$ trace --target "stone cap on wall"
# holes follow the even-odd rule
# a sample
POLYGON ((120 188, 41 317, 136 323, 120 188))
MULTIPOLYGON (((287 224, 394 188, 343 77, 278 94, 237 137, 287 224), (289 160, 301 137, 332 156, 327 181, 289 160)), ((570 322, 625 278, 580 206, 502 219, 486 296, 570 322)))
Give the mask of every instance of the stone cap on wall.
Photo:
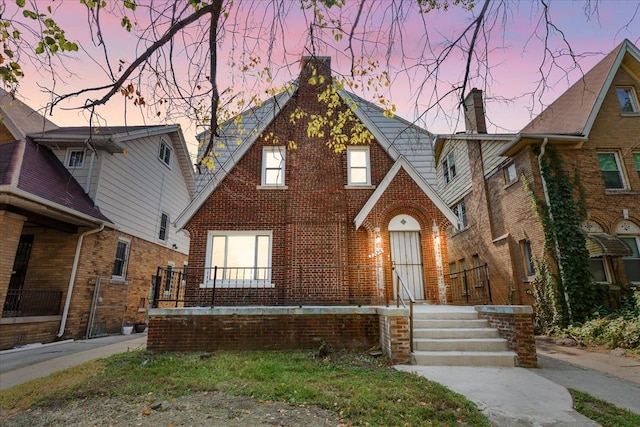
POLYGON ((533 314, 532 306, 526 305, 484 305, 480 306, 474 306, 475 311, 483 313, 490 313, 513 314, 533 314))

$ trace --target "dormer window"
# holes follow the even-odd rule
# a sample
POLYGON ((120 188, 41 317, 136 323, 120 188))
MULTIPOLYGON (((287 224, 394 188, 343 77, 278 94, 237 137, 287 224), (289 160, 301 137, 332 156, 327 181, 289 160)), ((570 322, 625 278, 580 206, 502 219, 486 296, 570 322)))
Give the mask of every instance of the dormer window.
POLYGON ((622 87, 616 89, 617 98, 620 104, 621 108, 623 114, 628 113, 639 113, 638 105, 638 101, 633 87, 622 87))
POLYGON ((167 167, 171 168, 173 159, 173 150, 169 144, 162 138, 160 144, 160 149, 158 157, 167 167))
POLYGON ((67 163, 67 167, 72 168, 82 168, 84 165, 84 150, 70 150, 68 152, 67 163))
POLYGON ((447 156, 442 163, 443 172, 444 176, 444 181, 445 185, 449 183, 456 175, 455 158, 453 152, 450 152, 447 156))

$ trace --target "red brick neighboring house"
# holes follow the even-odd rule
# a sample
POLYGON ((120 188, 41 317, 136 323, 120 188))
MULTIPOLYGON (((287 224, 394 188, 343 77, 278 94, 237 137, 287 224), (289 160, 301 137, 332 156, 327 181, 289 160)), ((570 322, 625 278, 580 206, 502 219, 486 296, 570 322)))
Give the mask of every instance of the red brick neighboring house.
POLYGON ((191 238, 189 276, 186 281, 186 305, 314 305, 377 304, 395 296, 392 275, 393 263, 417 299, 437 303, 447 301, 442 265, 447 260, 446 229, 458 220, 434 189, 436 183, 431 134, 397 117, 387 117, 382 109, 340 88, 334 94, 339 101, 330 105, 318 98, 333 83, 329 58, 304 58, 300 76, 291 88, 223 125, 220 140, 214 144, 215 168, 197 175, 197 195, 177 220, 177 226, 187 230, 191 238), (371 143, 348 145, 338 154, 328 146, 348 137, 327 133, 322 135, 308 131, 308 122, 314 115, 332 120, 336 112, 352 109, 355 119, 345 124, 341 135, 351 135, 351 130, 360 126, 373 136, 371 143), (299 111, 305 111, 305 118, 293 119, 299 111))
POLYGON ((587 219, 583 225, 590 257, 590 267, 595 281, 608 285, 615 292, 621 287, 640 286, 640 108, 638 101, 640 90, 640 50, 626 39, 517 134, 487 134, 483 114, 481 92, 473 91, 468 98, 468 132, 463 135, 443 135, 438 137, 436 147, 438 167, 439 190, 450 207, 465 205, 465 219, 461 228, 448 237, 448 247, 450 259, 449 271, 454 273, 477 263, 487 263, 494 304, 533 304, 532 283, 538 273, 532 260, 543 256, 544 238, 542 225, 532 212, 532 202, 524 187, 523 178, 527 180, 539 198, 546 200, 536 149, 555 146, 570 177, 577 172, 585 190, 587 219), (458 168, 455 179, 445 179, 445 172, 451 157, 458 168))

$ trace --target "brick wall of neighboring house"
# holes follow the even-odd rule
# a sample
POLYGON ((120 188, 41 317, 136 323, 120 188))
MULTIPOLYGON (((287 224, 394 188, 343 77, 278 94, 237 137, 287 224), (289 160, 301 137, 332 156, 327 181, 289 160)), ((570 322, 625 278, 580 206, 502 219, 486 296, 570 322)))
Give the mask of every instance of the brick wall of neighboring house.
MULTIPOLYGON (((373 192, 374 188, 347 188, 347 151, 337 154, 326 145, 326 138, 307 136, 307 118, 292 126, 289 120, 297 105, 309 114, 325 115, 327 106, 318 102, 317 94, 332 80, 327 73, 324 84, 313 85, 307 84, 309 76, 303 71, 298 92, 244 155, 185 227, 191 233, 190 266, 205 266, 207 235, 208 230, 269 230, 273 232, 271 266, 321 266, 374 265, 374 261, 367 256, 373 252, 373 226, 380 226, 383 238, 389 237, 385 228, 392 215, 415 212, 419 217, 426 231, 423 235, 425 273, 430 278, 434 276, 431 230, 433 217, 441 225, 445 219, 402 171, 380 204, 384 212, 376 212, 369 228, 354 229, 353 219, 373 192), (262 148, 273 144, 274 139, 278 141, 277 145, 287 145, 289 141, 296 141, 297 149, 287 149, 285 167, 285 188, 255 188, 261 184, 262 148)), ((376 296, 374 281, 370 280, 355 287, 352 281, 318 272, 301 280, 303 298, 308 302, 327 304, 343 304, 376 296)), ((295 288, 298 284, 289 282, 286 288, 276 282, 276 288, 251 294, 242 289, 217 289, 215 295, 216 301, 225 304, 275 304, 277 300, 297 292, 295 288)), ((394 163, 388 154, 374 141, 370 146, 371 182, 377 186, 394 163)), ((201 276, 189 281, 189 297, 200 293, 199 284, 203 282, 201 276)), ((388 241, 385 248, 384 267, 388 270, 390 266, 388 241)), ((343 105, 335 110, 346 110, 343 105)))
POLYGON ((2 235, 2 243, 0 246, 0 308, 4 307, 7 291, 12 274, 15 255, 18 246, 23 225, 26 218, 20 216, 6 211, 0 211, 0 235, 2 235))
POLYGON ((510 349, 517 353, 517 365, 526 368, 532 368, 537 367, 537 354, 535 344, 535 339, 533 321, 533 311, 531 306, 475 306, 480 318, 488 321, 490 326, 497 329, 501 337, 507 340, 510 349))

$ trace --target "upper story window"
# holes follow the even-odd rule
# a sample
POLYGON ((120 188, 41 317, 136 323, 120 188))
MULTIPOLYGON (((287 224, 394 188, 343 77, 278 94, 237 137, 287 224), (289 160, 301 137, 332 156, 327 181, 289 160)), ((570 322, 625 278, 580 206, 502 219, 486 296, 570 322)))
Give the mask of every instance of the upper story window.
POLYGON ((454 153, 451 151, 443 161, 442 164, 445 184, 448 184, 456 175, 456 170, 454 153))
POLYGON ((623 262, 628 280, 632 283, 636 284, 640 284, 640 236, 631 236, 627 237, 619 237, 632 249, 632 255, 623 257, 623 262))
POLYGON ((624 189, 625 185, 618 153, 614 152, 606 152, 604 153, 598 153, 598 159, 604 182, 606 189, 624 189))
POLYGON ((84 150, 69 150, 67 157, 67 167, 72 168, 80 168, 84 167, 84 161, 85 155, 84 150))
POLYGON ((505 182, 505 184, 509 184, 515 182, 517 179, 517 173, 515 163, 511 162, 504 170, 505 182))
POLYGON ((348 147, 347 150, 348 185, 371 185, 370 170, 370 162, 369 147, 348 147))
POLYGON ((621 107, 622 113, 639 113, 638 105, 638 101, 633 87, 622 87, 616 89, 616 93, 621 107))
POLYGON ((168 238, 169 224, 170 224, 169 219, 169 215, 163 212, 161 215, 160 220, 160 227, 159 231, 158 238, 161 241, 166 242, 168 238))
POLYGON ((276 147, 264 147, 263 149, 262 186, 284 186, 285 170, 285 146, 278 146, 276 147))
POLYGON ((466 208, 464 200, 455 205, 452 210, 455 215, 457 216, 458 220, 458 231, 466 229, 468 224, 467 223, 466 208))
POLYGON ((129 240, 119 239, 117 244, 114 265, 112 275, 114 279, 124 279, 126 276, 129 255, 130 245, 129 240))
POLYGON ((533 259, 533 255, 531 247, 531 244, 529 240, 520 240, 520 246, 523 263, 524 272, 526 277, 530 277, 535 275, 535 267, 533 259))
POLYGON ((173 158, 173 150, 171 146, 163 139, 161 139, 159 153, 158 158, 167 166, 171 169, 173 158))
POLYGON ((633 158, 635 166, 635 168, 638 174, 638 175, 640 179, 640 152, 635 152, 637 153, 633 153, 633 158))

